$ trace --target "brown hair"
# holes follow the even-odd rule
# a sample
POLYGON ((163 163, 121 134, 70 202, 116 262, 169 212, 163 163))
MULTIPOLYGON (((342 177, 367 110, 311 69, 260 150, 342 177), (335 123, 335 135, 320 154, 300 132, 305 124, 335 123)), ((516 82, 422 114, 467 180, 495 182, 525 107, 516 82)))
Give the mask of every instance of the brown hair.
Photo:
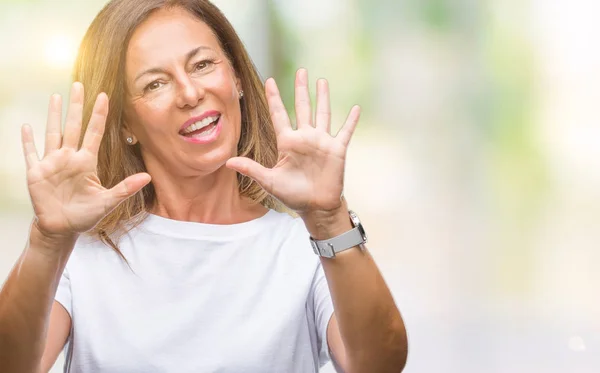
MULTIPOLYGON (((151 13, 162 8, 181 7, 208 25, 213 31, 240 81, 245 93, 241 106, 241 136, 238 145, 238 155, 248 157, 267 167, 272 167, 277 161, 276 139, 266 100, 262 81, 242 42, 232 26, 219 9, 207 0, 111 0, 96 17, 88 29, 80 47, 74 70, 74 80, 82 82, 85 88, 85 97, 83 117, 83 134, 91 115, 96 95, 104 91, 109 96, 110 106, 105 133, 101 143, 98 158, 98 176, 104 187, 111 188, 130 175, 147 171, 137 146, 128 146, 124 140, 122 131, 126 93, 125 78, 125 59, 127 46, 134 31, 151 13)), ((125 201, 103 219, 90 233, 98 235, 103 242, 110 246, 123 258, 116 243, 121 236, 144 219, 155 200, 155 193, 151 183, 125 201)), ((269 208, 283 210, 283 206, 274 198, 266 193, 256 182, 238 173, 238 186, 241 194, 269 208)))

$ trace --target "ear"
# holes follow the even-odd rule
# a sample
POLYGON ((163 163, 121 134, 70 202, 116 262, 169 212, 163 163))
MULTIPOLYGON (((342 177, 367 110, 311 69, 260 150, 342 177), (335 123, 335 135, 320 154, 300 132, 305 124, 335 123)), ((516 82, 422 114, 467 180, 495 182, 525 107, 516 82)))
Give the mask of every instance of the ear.
POLYGON ((239 93, 242 89, 241 80, 236 75, 236 88, 239 93))
POLYGON ((133 145, 137 143, 137 138, 129 128, 129 126, 125 123, 124 122, 121 132, 124 140, 126 141, 127 145, 133 145))

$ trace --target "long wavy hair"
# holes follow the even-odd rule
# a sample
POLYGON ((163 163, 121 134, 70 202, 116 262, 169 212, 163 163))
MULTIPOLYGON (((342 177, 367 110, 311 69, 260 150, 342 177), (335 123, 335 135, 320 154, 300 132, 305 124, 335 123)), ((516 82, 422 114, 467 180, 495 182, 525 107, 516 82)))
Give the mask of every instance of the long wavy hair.
MULTIPOLYGON (((89 27, 81 44, 74 70, 73 80, 82 82, 85 88, 85 97, 83 113, 83 134, 86 129, 97 94, 106 92, 110 101, 110 109, 107 120, 105 134, 101 143, 98 158, 98 176, 104 187, 111 188, 130 175, 147 171, 138 146, 129 146, 123 137, 124 111, 127 90, 125 84, 125 58, 128 44, 135 29, 154 12, 164 8, 179 7, 186 10, 212 29, 240 81, 245 93, 241 106, 241 136, 237 148, 239 156, 246 156, 267 167, 272 167, 277 161, 277 149, 275 132, 270 117, 262 81, 242 42, 232 26, 219 9, 208 0, 111 0, 99 13, 89 27)), ((139 192, 125 201, 109 214, 89 233, 97 236, 124 258, 117 244, 120 237, 133 227, 142 222, 155 202, 155 192, 151 182, 139 192)), ((238 183, 240 194, 270 208, 285 212, 285 207, 267 193, 253 180, 238 173, 238 183)))

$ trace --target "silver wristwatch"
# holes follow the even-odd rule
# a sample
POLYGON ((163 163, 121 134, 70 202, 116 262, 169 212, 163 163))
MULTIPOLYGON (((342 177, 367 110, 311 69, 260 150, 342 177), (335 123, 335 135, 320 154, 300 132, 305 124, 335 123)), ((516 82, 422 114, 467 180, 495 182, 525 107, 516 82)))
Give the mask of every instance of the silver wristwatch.
POLYGON ((310 240, 314 253, 320 256, 330 258, 335 257, 336 253, 349 249, 353 247, 362 245, 367 242, 367 235, 357 215, 353 211, 349 211, 350 219, 354 227, 353 229, 333 238, 325 240, 315 240, 310 236, 310 240))

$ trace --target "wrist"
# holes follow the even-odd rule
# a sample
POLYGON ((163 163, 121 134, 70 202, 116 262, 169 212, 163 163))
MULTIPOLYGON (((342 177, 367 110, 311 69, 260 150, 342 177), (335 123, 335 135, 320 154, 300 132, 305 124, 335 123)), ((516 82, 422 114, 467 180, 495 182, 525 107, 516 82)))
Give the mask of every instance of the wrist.
POLYGON ((323 240, 332 238, 340 235, 354 228, 349 217, 348 209, 345 200, 342 200, 342 204, 337 208, 333 210, 321 211, 320 210, 316 211, 307 212, 300 215, 303 220, 308 231, 311 237, 316 240, 323 240))
POLYGON ((63 234, 55 234, 46 232, 40 228, 36 220, 34 220, 31 226, 28 245, 28 249, 37 252, 41 253, 52 258, 61 258, 69 256, 74 246, 79 234, 75 233, 63 234))

